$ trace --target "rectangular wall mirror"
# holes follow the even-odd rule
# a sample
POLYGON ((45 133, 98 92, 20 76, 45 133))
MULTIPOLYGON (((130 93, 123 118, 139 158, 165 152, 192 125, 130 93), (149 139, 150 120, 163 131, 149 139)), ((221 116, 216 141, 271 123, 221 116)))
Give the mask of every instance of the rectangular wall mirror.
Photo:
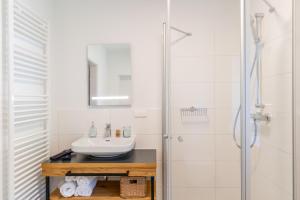
POLYGON ((89 80, 89 104, 91 107, 104 106, 131 106, 132 77, 131 54, 130 44, 96 44, 94 45, 88 45, 88 53, 87 53, 89 80))

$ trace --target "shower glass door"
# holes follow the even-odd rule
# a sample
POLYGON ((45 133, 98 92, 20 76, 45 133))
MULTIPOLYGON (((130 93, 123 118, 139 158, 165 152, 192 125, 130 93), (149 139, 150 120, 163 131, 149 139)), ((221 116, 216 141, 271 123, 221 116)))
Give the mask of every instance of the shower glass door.
POLYGON ((293 54, 292 19, 292 0, 279 1, 273 0, 166 0, 168 14, 165 26, 165 49, 164 53, 165 63, 165 114, 163 142, 164 146, 164 200, 171 200, 267 200, 293 200, 293 106, 292 102, 293 91, 292 83, 293 71, 292 58, 293 54))
MULTIPOLYGON (((169 20, 167 24, 168 45, 169 51, 165 54, 168 58, 167 81, 169 92, 167 104, 169 109, 169 131, 163 143, 168 144, 169 158, 166 165, 168 174, 165 180, 169 190, 164 192, 169 196, 168 200, 181 200, 185 199, 192 200, 241 200, 241 170, 240 149, 236 145, 233 139, 233 130, 234 118, 240 107, 240 26, 240 0, 170 0, 169 5, 169 20)), ((237 141, 240 145, 239 132, 239 124, 237 124, 237 141)))
POLYGON ((264 200, 268 199, 277 200, 293 200, 293 89, 293 0, 275 1, 277 0, 245 0, 244 20, 243 22, 245 29, 244 35, 245 43, 244 42, 245 56, 244 75, 243 79, 245 84, 243 89, 244 95, 247 99, 243 102, 245 117, 245 139, 244 156, 246 160, 245 180, 248 184, 246 190, 246 195, 248 199, 255 200, 264 200))

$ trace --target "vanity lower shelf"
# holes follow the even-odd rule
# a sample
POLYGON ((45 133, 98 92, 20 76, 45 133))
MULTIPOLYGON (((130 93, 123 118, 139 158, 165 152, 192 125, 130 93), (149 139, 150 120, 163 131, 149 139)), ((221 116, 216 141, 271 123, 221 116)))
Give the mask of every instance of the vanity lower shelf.
POLYGON ((58 190, 50 193, 50 177, 79 176, 115 176, 144 177, 150 179, 151 184, 147 183, 149 187, 147 197, 143 198, 132 198, 131 200, 155 200, 155 180, 157 167, 156 160, 156 150, 146 149, 135 149, 125 156, 120 158, 112 159, 95 159, 86 155, 78 154, 73 154, 70 160, 59 160, 53 161, 49 160, 44 162, 41 164, 42 174, 45 178, 46 200, 61 200, 65 199, 72 200, 121 200, 120 193, 120 183, 118 182, 113 183, 107 182, 99 182, 97 187, 94 191, 92 197, 77 197, 65 198, 61 196, 58 190))
MULTIPOLYGON (((109 181, 107 182, 98 182, 98 183, 91 197, 74 197, 64 198, 60 193, 58 189, 51 193, 50 200, 99 200, 123 200, 125 199, 120 197, 120 182, 116 181, 109 181)), ((142 198, 125 198, 128 200, 151 200, 150 187, 150 181, 148 181, 147 186, 148 186, 147 195, 146 197, 142 198)))

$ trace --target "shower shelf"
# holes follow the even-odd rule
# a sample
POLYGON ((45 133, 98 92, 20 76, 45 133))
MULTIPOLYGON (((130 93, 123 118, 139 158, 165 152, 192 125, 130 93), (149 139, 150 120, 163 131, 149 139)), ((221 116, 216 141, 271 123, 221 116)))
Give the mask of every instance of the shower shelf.
MULTIPOLYGON (((64 199, 73 200, 85 200, 89 199, 96 200, 120 200, 124 199, 120 197, 120 182, 118 181, 109 181, 107 182, 98 182, 98 183, 91 197, 73 197, 65 198, 61 196, 59 190, 57 189, 51 194, 50 199, 51 200, 66 200, 64 199)), ((128 200, 151 200, 150 187, 150 181, 148 181, 148 193, 146 197, 142 198, 125 198, 128 200)))
POLYGON ((189 107, 184 107, 180 109, 180 113, 181 121, 184 122, 207 122, 209 121, 208 114, 208 108, 202 107, 196 107, 193 106, 189 107))

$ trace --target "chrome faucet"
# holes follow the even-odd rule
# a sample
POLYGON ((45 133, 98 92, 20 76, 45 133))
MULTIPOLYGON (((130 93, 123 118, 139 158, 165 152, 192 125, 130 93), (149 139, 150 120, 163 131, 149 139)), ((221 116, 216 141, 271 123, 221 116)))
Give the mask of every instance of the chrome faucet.
POLYGON ((111 124, 109 123, 107 123, 105 127, 105 129, 104 138, 108 138, 111 137, 111 124))

